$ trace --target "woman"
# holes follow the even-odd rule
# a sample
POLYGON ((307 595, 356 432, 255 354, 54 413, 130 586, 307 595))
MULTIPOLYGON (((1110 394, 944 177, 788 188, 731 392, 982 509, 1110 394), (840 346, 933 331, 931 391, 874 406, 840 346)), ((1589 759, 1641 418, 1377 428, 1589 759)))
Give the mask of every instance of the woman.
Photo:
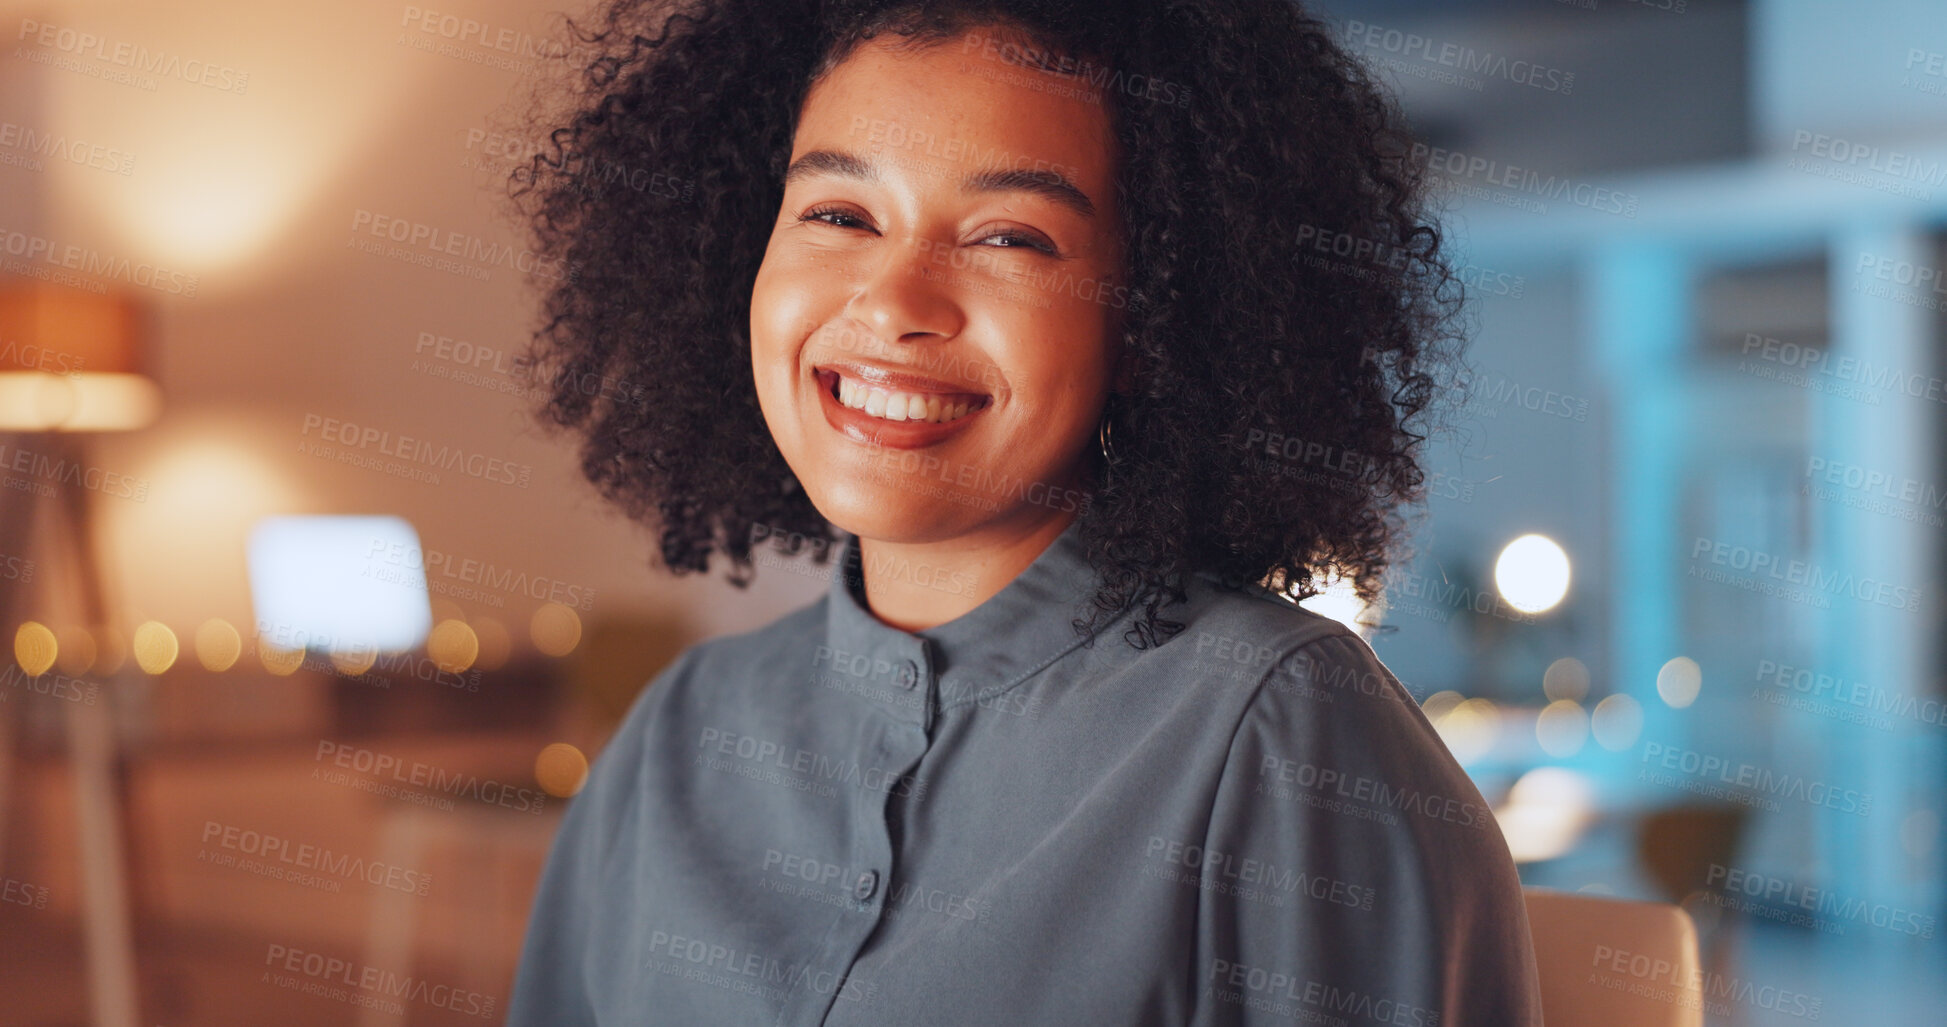
POLYGON ((555 421, 583 433, 584 470, 604 493, 657 528, 669 569, 705 572, 717 552, 741 570, 807 549, 837 558, 824 598, 762 629, 690 647, 640 695, 569 809, 540 883, 511 1006, 514 1024, 1538 1024, 1533 963, 1515 870, 1489 810, 1408 695, 1355 632, 1294 605, 1335 574, 1371 600, 1404 532, 1397 508, 1419 498, 1418 427, 1452 362, 1453 281, 1394 132, 1394 111, 1320 23, 1283 0, 857 3, 730 0, 652 7, 618 0, 593 33, 574 114, 518 182, 542 252, 578 270, 549 294, 535 355, 555 421))

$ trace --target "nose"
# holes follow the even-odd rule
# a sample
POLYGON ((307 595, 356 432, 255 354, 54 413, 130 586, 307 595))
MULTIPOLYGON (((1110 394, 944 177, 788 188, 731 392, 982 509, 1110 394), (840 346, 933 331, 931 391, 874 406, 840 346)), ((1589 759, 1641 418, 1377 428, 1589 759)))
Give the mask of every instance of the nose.
POLYGON ((963 329, 966 315, 953 295, 952 274, 946 263, 930 260, 935 244, 922 237, 880 246, 881 257, 876 268, 847 302, 845 314, 867 327, 876 339, 886 344, 915 343, 953 337, 963 329))

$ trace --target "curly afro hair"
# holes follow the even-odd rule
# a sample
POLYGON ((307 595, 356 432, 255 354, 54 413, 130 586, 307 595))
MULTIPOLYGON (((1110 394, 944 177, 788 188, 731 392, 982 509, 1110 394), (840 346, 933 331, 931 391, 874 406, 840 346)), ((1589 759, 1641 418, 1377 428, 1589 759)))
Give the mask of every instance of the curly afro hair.
POLYGON ((582 470, 608 500, 659 532, 662 562, 674 573, 708 572, 711 553, 724 553, 739 588, 752 580, 752 549, 765 534, 813 539, 821 562, 838 536, 806 496, 769 434, 750 375, 749 300, 779 206, 799 108, 811 85, 863 41, 886 34, 922 46, 977 31, 1030 42, 1007 47, 1011 63, 1099 91, 1122 148, 1116 183, 1127 251, 1120 330, 1136 388, 1111 398, 1113 473, 1093 459, 1094 489, 1077 517, 1099 587, 1082 630, 1140 603, 1125 641, 1146 649, 1183 629, 1163 616, 1192 570, 1211 573, 1232 589, 1257 581, 1296 602, 1340 581, 1371 603, 1411 532, 1401 509, 1424 501, 1423 446, 1460 370, 1462 297, 1395 101, 1333 40, 1330 27, 1291 0, 607 0, 589 24, 571 21, 573 82, 531 119, 545 144, 513 171, 508 191, 539 255, 575 271, 550 283, 523 367, 546 398, 542 419, 580 436, 582 470))

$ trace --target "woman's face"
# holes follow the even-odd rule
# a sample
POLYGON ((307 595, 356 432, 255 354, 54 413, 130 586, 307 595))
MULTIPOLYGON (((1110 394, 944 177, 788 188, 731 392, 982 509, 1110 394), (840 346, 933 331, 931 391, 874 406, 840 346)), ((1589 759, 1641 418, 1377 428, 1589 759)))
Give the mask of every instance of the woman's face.
POLYGON ((783 455, 821 513, 840 528, 876 541, 919 543, 1020 531, 1079 510, 1084 464, 1111 381, 1119 304, 1120 233, 1114 186, 1116 150, 1107 112, 1065 80, 1001 60, 995 37, 976 32, 940 45, 902 52, 877 39, 864 44, 811 89, 800 116, 779 214, 754 286, 751 309, 753 371, 762 412, 783 455))

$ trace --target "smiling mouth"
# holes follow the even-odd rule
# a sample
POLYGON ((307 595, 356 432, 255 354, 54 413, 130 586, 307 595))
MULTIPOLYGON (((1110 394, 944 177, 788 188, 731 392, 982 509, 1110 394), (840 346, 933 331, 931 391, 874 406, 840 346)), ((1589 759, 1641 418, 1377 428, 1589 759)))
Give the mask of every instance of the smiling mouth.
POLYGON ((893 377, 870 369, 843 367, 824 367, 813 370, 820 385, 841 405, 870 417, 890 422, 952 423, 991 404, 991 397, 981 393, 925 390, 895 387, 883 378, 893 377), (878 381, 865 380, 867 375, 883 379, 878 381))

